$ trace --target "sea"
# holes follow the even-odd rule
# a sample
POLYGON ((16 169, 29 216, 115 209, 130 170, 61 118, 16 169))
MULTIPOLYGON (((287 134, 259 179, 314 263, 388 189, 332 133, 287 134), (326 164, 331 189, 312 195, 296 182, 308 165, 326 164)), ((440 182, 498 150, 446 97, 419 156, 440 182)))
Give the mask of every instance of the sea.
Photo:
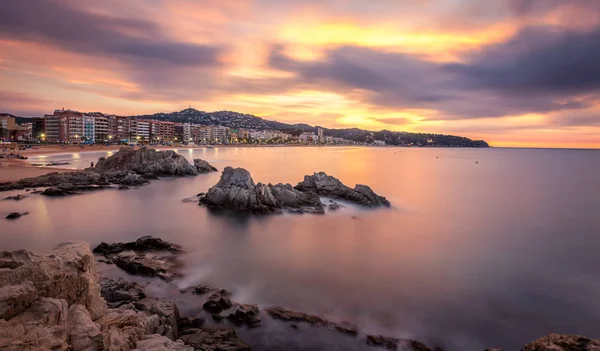
MULTIPOLYGON (((451 350, 481 350, 495 346, 517 351, 530 341, 550 333, 570 333, 600 339, 600 150, 490 148, 486 149, 365 147, 217 147, 175 150, 190 160, 202 157, 220 170, 227 166, 249 169, 255 182, 297 184, 303 177, 321 171, 338 178, 347 185, 365 184, 392 202, 392 208, 367 209, 343 202, 344 208, 324 215, 290 214, 257 217, 225 213, 214 213, 199 205, 194 197, 219 182, 220 172, 181 178, 166 178, 153 181, 150 185, 124 191, 106 190, 61 198, 50 198, 30 194, 22 201, 0 201, 0 218, 11 212, 30 212, 16 221, 0 220, 0 250, 49 250, 63 241, 83 240, 91 244, 131 241, 147 234, 184 246, 182 277, 170 284, 148 279, 149 289, 160 296, 176 296, 176 290, 200 283, 230 290, 236 302, 258 304, 262 308, 275 305, 357 325, 364 333, 410 338, 451 350)), ((325 350, 370 349, 365 343, 351 343, 346 335, 336 336, 320 332, 312 336, 267 325, 266 332, 238 331, 256 350, 297 349, 325 350)), ((30 163, 67 163, 56 167, 82 169, 112 152, 84 152, 30 157, 30 163)), ((181 315, 192 315, 199 308, 190 300, 180 301, 181 315)), ((127 275, 114 267, 99 264, 102 275, 127 275)), ((2 198, 24 191, 0 193, 2 198)))

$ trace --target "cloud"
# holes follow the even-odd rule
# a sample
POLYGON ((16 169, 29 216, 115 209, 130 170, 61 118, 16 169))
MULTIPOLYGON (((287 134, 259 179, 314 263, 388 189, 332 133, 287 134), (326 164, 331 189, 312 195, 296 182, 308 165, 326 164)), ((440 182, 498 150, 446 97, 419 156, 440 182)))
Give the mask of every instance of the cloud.
POLYGON ((574 94, 598 90, 600 85, 600 26, 588 32, 564 32, 551 27, 536 27, 523 30, 509 42, 487 48, 482 52, 471 57, 469 63, 447 65, 446 69, 459 75, 463 82, 463 86, 470 89, 490 89, 504 94, 523 95, 533 95, 553 93, 564 94, 574 94))
POLYGON ((316 61, 296 61, 285 55, 285 47, 274 46, 269 61, 273 68, 296 72, 298 84, 306 84, 310 82, 338 91, 364 90, 365 103, 392 108, 425 108, 441 111, 435 119, 455 119, 495 117, 588 108, 593 102, 594 98, 580 98, 582 94, 595 95, 600 89, 600 27, 587 31, 562 31, 552 27, 534 27, 525 29, 505 43, 484 47, 480 51, 465 58, 465 63, 447 64, 428 61, 413 55, 383 51, 382 49, 351 46, 340 47, 328 50, 324 59, 316 61))
POLYGON ((0 2, 0 37, 47 43, 69 51, 92 55, 111 56, 127 60, 134 64, 140 64, 151 61, 156 61, 167 64, 189 66, 218 65, 218 55, 222 49, 218 46, 191 44, 171 39, 162 34, 158 26, 149 21, 98 14, 79 10, 72 4, 57 0, 20 0, 0 2))

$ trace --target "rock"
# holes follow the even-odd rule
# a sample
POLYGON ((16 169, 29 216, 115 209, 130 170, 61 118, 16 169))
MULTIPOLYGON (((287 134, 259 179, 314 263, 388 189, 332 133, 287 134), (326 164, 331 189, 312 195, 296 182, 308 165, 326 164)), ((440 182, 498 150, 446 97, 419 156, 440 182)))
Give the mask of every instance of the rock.
POLYGON ((350 335, 354 336, 358 335, 358 329, 355 325, 345 322, 338 323, 327 320, 318 316, 290 310, 277 306, 266 309, 267 313, 272 317, 276 319, 288 322, 290 321, 297 322, 304 322, 316 327, 325 327, 350 335))
POLYGON ((504 351, 504 349, 498 348, 490 348, 488 349, 483 350, 485 351, 504 351))
POLYGON ((389 201, 373 192, 371 188, 365 185, 356 185, 354 189, 350 188, 334 177, 330 176, 323 172, 319 172, 309 176, 305 176, 304 180, 296 185, 295 189, 303 192, 314 193, 320 195, 350 201, 367 207, 390 206, 389 201))
POLYGON ((58 188, 50 187, 41 192, 41 195, 52 197, 56 197, 70 195, 74 194, 74 192, 70 190, 62 189, 58 188))
POLYGON ((223 290, 213 294, 209 297, 208 301, 203 304, 204 309, 212 314, 218 314, 223 311, 233 307, 233 303, 231 302, 230 295, 227 291, 223 290))
POLYGON ((130 172, 122 179, 117 181, 120 185, 120 190, 122 186, 129 188, 126 186, 139 186, 148 183, 148 180, 141 176, 141 175, 134 173, 130 172))
MULTIPOLYGON (((65 300, 69 305, 78 304, 85 306, 93 319, 100 317, 106 310, 106 305, 100 294, 100 289, 95 261, 88 245, 82 242, 62 243, 48 253, 36 254, 26 250, 8 251, 0 253, 0 287, 21 285, 28 286, 32 283, 40 297, 44 297, 65 300), (10 269, 1 269, 5 267, 10 267, 10 269)), ((14 304, 12 308, 13 314, 21 312, 14 304)), ((6 316, 0 315, 0 319, 6 316)))
POLYGON ((67 350, 68 346, 67 339, 67 328, 68 306, 67 302, 63 299, 49 298, 41 298, 33 302, 31 306, 14 317, 8 320, 0 318, 0 350, 67 350))
POLYGON ((262 323, 260 316, 259 309, 258 305, 254 304, 245 304, 243 305, 236 305, 233 310, 233 312, 228 315, 227 319, 237 325, 246 325, 251 328, 260 326, 262 323))
POLYGON ((181 251, 180 246, 149 236, 144 236, 133 242, 109 244, 103 242, 94 249, 94 253, 101 254, 105 257, 107 262, 113 263, 117 266, 130 274, 147 276, 152 277, 159 277, 167 282, 180 275, 177 270, 180 265, 177 256, 181 251))
POLYGON ((122 184, 120 186, 119 184, 118 190, 126 190, 131 189, 127 186, 122 184))
POLYGON ((151 236, 142 236, 134 242, 132 242, 109 244, 103 242, 92 251, 97 254, 101 254, 105 256, 118 254, 124 251, 130 251, 132 250, 137 252, 158 251, 181 252, 181 246, 167 242, 159 238, 155 238, 151 236))
POLYGON ((147 297, 133 303, 133 304, 137 310, 147 312, 152 315, 157 315, 159 318, 159 328, 153 332, 166 336, 175 341, 179 335, 178 325, 180 320, 179 313, 177 306, 174 302, 151 297, 147 297))
POLYGON ((575 335, 571 335, 549 334, 524 346, 524 351, 600 351, 600 339, 591 339, 586 337, 575 335))
POLYGON ((105 349, 112 350, 130 350, 135 348, 137 340, 141 339, 144 335, 153 334, 158 327, 159 320, 158 316, 150 316, 147 314, 138 312, 132 309, 119 308, 117 309, 109 309, 107 313, 94 322, 100 326, 104 341, 106 345, 111 345, 105 349))
POLYGON ((136 186, 148 184, 148 179, 156 179, 160 176, 175 176, 198 175, 199 167, 203 171, 214 168, 204 161, 200 160, 193 165, 188 162, 185 158, 171 150, 165 151, 158 151, 144 147, 137 150, 130 147, 124 147, 113 155, 107 158, 101 158, 94 167, 87 168, 83 171, 58 173, 52 173, 33 178, 25 178, 15 182, 6 182, 0 183, 0 191, 4 191, 31 188, 49 188, 40 193, 49 196, 61 196, 77 194, 81 191, 85 191, 105 189, 111 184, 116 184, 126 186, 136 186))
POLYGON ((181 340, 186 344, 191 346, 198 350, 213 351, 248 351, 252 350, 249 346, 239 339, 236 333, 233 329, 220 329, 204 328, 202 329, 189 329, 185 330, 185 334, 181 335, 181 340))
POLYGON ((145 147, 137 149, 130 147, 123 147, 116 153, 106 158, 101 158, 96 164, 93 170, 100 173, 123 172, 127 172, 131 171, 140 175, 147 174, 155 176, 174 176, 197 175, 198 171, 195 166, 191 165, 184 156, 178 154, 172 150, 158 151, 145 147))
POLYGON ((373 346, 377 346, 384 347, 389 350, 396 350, 419 351, 433 351, 428 347, 420 342, 408 339, 403 339, 386 337, 381 335, 367 335, 367 344, 373 346))
POLYGON ((336 211, 344 206, 336 202, 333 202, 329 204, 328 207, 330 211, 336 211))
POLYGON ((73 351, 100 350, 104 349, 104 339, 99 326, 91 320, 90 316, 84 306, 76 304, 69 307, 67 324, 68 338, 68 343, 73 351))
POLYGON ((169 339, 164 336, 157 334, 152 334, 150 335, 146 335, 141 337, 141 339, 137 341, 136 349, 132 351, 195 351, 194 347, 186 346, 183 341, 179 340, 177 341, 173 341, 169 339))
POLYGON ((194 159, 194 165, 199 173, 206 173, 211 172, 218 171, 217 169, 206 161, 201 159, 194 159))
MULTIPOLYGON (((181 342, 167 342, 154 336, 145 338, 148 334, 159 334, 176 341, 178 336, 179 314, 177 307, 173 302, 145 296, 140 285, 122 280, 102 280, 102 291, 99 286, 96 264, 88 245, 80 242, 59 244, 53 251, 45 253, 34 253, 24 250, 0 252, 0 350, 67 350, 71 351, 106 350, 117 351, 138 348, 145 349, 145 345, 171 347, 176 350, 192 350, 181 342), (107 308, 101 292, 109 301, 119 303, 119 308, 107 308), (138 339, 143 341, 138 346, 138 339)), ((172 246, 152 238, 143 238, 134 244, 141 248, 163 248, 172 246)), ((190 326, 201 326, 195 320, 190 326)))
POLYGON ((13 212, 6 216, 6 219, 11 220, 17 219, 25 215, 30 214, 27 212, 21 213, 15 212, 13 212))
POLYGON ((317 194, 306 194, 296 190, 289 184, 266 185, 261 183, 255 184, 249 172, 242 168, 238 168, 226 167, 223 172, 219 181, 215 186, 211 187, 205 195, 200 198, 200 204, 206 205, 210 208, 219 209, 224 209, 242 212, 247 212, 257 214, 267 214, 280 213, 284 210, 292 209, 315 208, 323 209, 317 194))
POLYGON ((195 328, 201 328, 205 324, 205 320, 203 318, 191 317, 184 317, 179 319, 179 329, 180 331, 184 329, 195 328))
POLYGON ((121 278, 115 280, 106 278, 101 280, 101 295, 106 301, 109 307, 118 307, 126 303, 138 301, 146 297, 142 286, 134 282, 129 282, 121 278))
POLYGON ((39 298, 39 294, 34 284, 30 281, 26 281, 20 284, 10 285, 0 287, 0 316, 8 320, 17 315, 28 308, 39 298))
POLYGON ((198 286, 193 286, 183 289, 180 290, 180 293, 184 294, 187 293, 192 293, 198 295, 202 295, 217 289, 215 289, 209 286, 203 285, 196 285, 198 286))
POLYGON ((26 196, 22 194, 19 194, 15 196, 10 196, 5 198, 4 200, 12 200, 19 201, 25 198, 26 198, 26 196))

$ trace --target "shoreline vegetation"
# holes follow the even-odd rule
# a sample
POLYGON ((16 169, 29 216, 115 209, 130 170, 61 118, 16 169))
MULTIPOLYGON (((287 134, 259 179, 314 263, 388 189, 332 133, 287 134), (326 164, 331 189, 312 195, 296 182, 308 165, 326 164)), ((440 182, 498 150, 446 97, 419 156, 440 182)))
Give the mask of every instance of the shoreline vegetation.
MULTIPOLYGON (((300 329, 309 335, 319 329, 338 335, 366 348, 411 351, 444 351, 443 345, 433 346, 411 339, 361 333, 359 327, 346 322, 334 322, 318 316, 290 310, 279 306, 260 306, 256 304, 241 304, 234 301, 234 295, 225 289, 201 285, 178 289, 177 279, 181 277, 178 255, 184 251, 181 246, 146 235, 133 242, 108 244, 103 242, 91 252, 89 244, 82 242, 61 243, 49 252, 35 253, 25 250, 0 252, 0 306, 0 349, 17 350, 134 350, 186 351, 203 350, 248 351, 253 347, 237 334, 237 329, 247 327, 250 333, 263 327, 263 321, 268 319, 268 324, 281 323, 290 334, 300 329), (163 279, 182 295, 190 295, 201 308, 180 311, 175 301, 154 297, 138 283, 121 278, 99 277, 98 264, 113 264, 130 274, 163 279)), ((576 351, 595 351, 600 347, 600 341, 576 335, 549 334, 524 346, 525 351, 565 350, 576 351)), ((500 347, 485 351, 502 351, 500 347)))

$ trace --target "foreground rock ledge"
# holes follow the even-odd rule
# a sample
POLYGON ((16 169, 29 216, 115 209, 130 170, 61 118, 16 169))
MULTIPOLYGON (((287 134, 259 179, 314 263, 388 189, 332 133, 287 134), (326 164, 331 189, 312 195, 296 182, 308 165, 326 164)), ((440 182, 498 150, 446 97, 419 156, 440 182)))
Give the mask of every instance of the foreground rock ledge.
POLYGON ((138 284, 122 281, 103 280, 101 295, 96 264, 88 244, 81 242, 61 243, 52 251, 39 254, 24 250, 0 252, 0 350, 67 350, 72 351, 109 350, 113 351, 146 350, 166 351, 173 350, 224 350, 235 351, 250 350, 249 346, 239 340, 233 329, 220 329, 202 328, 202 324, 183 323, 181 332, 178 308, 173 302, 146 296, 138 284), (119 308, 108 308, 103 296, 113 305, 119 308))
POLYGON ((130 274, 152 277, 158 277, 166 281, 169 281, 180 275, 177 270, 180 265, 178 258, 178 254, 182 252, 181 247, 176 245, 151 236, 144 236, 133 242, 110 244, 103 242, 93 250, 94 253, 104 256, 105 259, 100 261, 109 264, 114 264, 130 274))
POLYGON ((155 179, 161 176, 192 176, 217 170, 205 160, 195 159, 193 165, 189 163, 185 157, 171 150, 161 151, 144 147, 137 149, 130 147, 123 147, 115 154, 106 158, 101 158, 96 165, 83 171, 47 174, 39 177, 22 179, 16 182, 0 183, 0 191, 4 191, 29 188, 48 188, 41 194, 48 196, 61 196, 77 194, 82 191, 87 191, 104 189, 112 185, 129 186, 138 186, 147 184, 150 179, 155 179))
POLYGON ((305 213, 324 213, 324 207, 320 200, 320 196, 326 196, 351 202, 368 207, 390 206, 389 201, 378 195, 369 187, 365 185, 358 185, 353 189, 345 185, 336 178, 320 172, 310 176, 305 176, 304 181, 293 187, 289 184, 271 184, 255 183, 248 171, 242 168, 226 167, 218 183, 209 189, 207 193, 200 197, 199 203, 215 209, 222 209, 259 214, 270 214, 286 212, 305 213))

